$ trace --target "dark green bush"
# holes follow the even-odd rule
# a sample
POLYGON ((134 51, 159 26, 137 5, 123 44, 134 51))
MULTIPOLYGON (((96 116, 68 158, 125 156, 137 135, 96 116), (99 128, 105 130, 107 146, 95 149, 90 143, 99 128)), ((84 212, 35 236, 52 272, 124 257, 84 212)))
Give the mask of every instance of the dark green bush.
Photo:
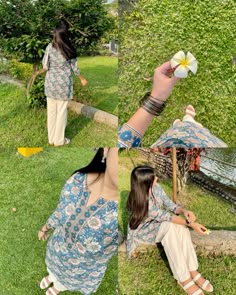
POLYGON ((127 121, 139 106, 140 98, 151 89, 151 82, 146 82, 142 77, 147 76, 152 76, 154 68, 168 60, 179 50, 190 51, 197 59, 199 63, 199 69, 197 75, 190 74, 188 78, 179 82, 175 88, 162 115, 155 119, 145 135, 143 143, 146 146, 151 145, 172 123, 177 118, 182 118, 186 105, 191 104, 196 108, 197 114, 196 118, 214 134, 232 146, 236 144, 236 70, 233 64, 233 59, 236 55, 236 40, 235 36, 236 20, 236 3, 232 0, 225 1, 213 0, 200 1, 168 0, 159 1, 153 0, 139 0, 130 13, 123 16, 123 21, 121 25, 120 40, 121 44, 119 65, 120 69, 120 77, 119 82, 120 96, 119 115, 121 124, 127 121))
POLYGON ((44 76, 38 76, 34 84, 31 89, 29 97, 27 99, 27 105, 32 108, 39 108, 46 107, 46 97, 44 93, 44 76))

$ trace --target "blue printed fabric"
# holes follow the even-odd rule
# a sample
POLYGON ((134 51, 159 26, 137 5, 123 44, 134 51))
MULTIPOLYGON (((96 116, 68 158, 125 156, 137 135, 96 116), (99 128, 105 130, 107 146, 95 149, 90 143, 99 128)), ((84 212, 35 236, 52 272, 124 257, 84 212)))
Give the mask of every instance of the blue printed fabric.
POLYGON ((208 129, 200 126, 192 122, 184 121, 186 122, 181 122, 169 128, 151 147, 159 147, 166 148, 170 147, 183 148, 192 148, 196 147, 201 148, 213 148, 228 147, 223 141, 212 135, 208 129))
POLYGON ((87 175, 76 172, 66 183, 62 191, 59 203, 55 211, 50 217, 47 222, 48 227, 54 229, 54 231, 48 242, 46 257, 46 263, 47 267, 64 287, 71 291, 80 291, 82 294, 87 295, 96 291, 105 273, 109 259, 117 253, 118 241, 117 203, 116 201, 108 201, 101 197, 93 205, 86 206, 89 197, 89 193, 87 187, 87 175))
MULTIPOLYGON (((169 128, 151 147, 170 148, 170 147, 183 148, 192 148, 196 147, 201 148, 213 148, 228 147, 223 141, 212 135, 208 129, 200 126, 192 122, 185 121, 177 124, 169 128)), ((118 136, 118 147, 123 148, 129 148, 136 147, 140 146, 142 138, 140 134, 133 128, 127 124, 125 124, 119 129, 118 136)))
POLYGON ((161 223, 165 221, 171 221, 173 215, 169 212, 175 212, 179 206, 170 200, 164 191, 159 184, 156 184, 152 191, 149 198, 149 204, 148 215, 146 219, 142 222, 140 224, 135 230, 130 229, 128 224, 127 245, 127 252, 129 257, 131 256, 133 251, 141 244, 155 244, 156 237, 160 227, 161 223))
POLYGON ((59 100, 69 100, 73 98, 73 73, 78 76, 80 72, 78 68, 76 59, 66 60, 66 58, 62 55, 60 51, 52 47, 51 42, 47 47, 45 53, 42 63, 45 64, 45 60, 48 56, 48 70, 46 74, 45 83, 45 94, 47 97, 59 100))
POLYGON ((139 147, 141 143, 141 137, 140 133, 127 124, 124 124, 123 126, 119 128, 118 133, 118 147, 120 148, 124 148, 139 147))

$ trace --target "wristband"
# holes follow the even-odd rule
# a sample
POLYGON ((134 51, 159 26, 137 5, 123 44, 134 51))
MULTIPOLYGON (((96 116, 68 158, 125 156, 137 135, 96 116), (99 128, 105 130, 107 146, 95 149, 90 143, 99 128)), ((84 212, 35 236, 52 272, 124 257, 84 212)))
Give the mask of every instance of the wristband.
POLYGON ((190 222, 187 218, 186 220, 186 226, 190 227, 192 222, 190 222))
POLYGON ((150 94, 150 92, 148 92, 143 98, 141 107, 149 113, 156 116, 160 115, 160 114, 163 110, 165 106, 165 102, 157 98, 152 97, 150 94))

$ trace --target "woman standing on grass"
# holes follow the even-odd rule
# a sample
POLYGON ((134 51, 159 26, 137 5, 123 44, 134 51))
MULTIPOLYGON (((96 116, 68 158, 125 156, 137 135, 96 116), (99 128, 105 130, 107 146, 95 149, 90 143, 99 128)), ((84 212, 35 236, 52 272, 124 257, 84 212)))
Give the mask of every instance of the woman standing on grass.
POLYGON ((134 250, 141 244, 153 244, 161 242, 163 246, 175 279, 188 295, 204 295, 203 291, 212 292, 213 288, 209 281, 204 279, 198 271, 198 264, 197 257, 191 239, 190 233, 188 228, 191 228, 201 235, 206 234, 207 229, 203 226, 195 222, 196 218, 192 212, 182 208, 171 201, 167 196, 157 181, 153 168, 146 166, 138 166, 132 171, 131 178, 131 190, 128 199, 127 206, 130 211, 130 216, 128 228, 127 247, 127 251, 130 258, 134 250), (183 215, 183 217, 177 216, 178 215, 183 215))
POLYGON ((85 78, 81 75, 77 65, 77 53, 70 40, 68 31, 66 27, 62 25, 55 27, 53 34, 53 41, 47 46, 43 60, 43 67, 47 72, 45 82, 45 94, 47 98, 47 114, 48 140, 50 145, 60 146, 65 144, 69 144, 70 140, 65 137, 65 131, 67 120, 67 111, 68 101, 73 98, 73 73, 78 76, 83 86, 86 86, 87 82, 85 78))
POLYGON ((94 293, 98 288, 105 273, 109 259, 117 252, 118 235, 117 208, 118 193, 117 190, 117 177, 118 155, 117 148, 104 149, 100 148, 89 165, 74 172, 72 176, 68 179, 63 188, 58 206, 47 222, 38 233, 39 240, 43 240, 47 239, 49 229, 54 230, 52 235, 48 241, 46 259, 47 270, 49 275, 42 280, 40 284, 40 289, 46 289, 52 284, 54 285, 46 291, 46 295, 54 295, 66 290, 73 291, 79 291, 84 295, 88 295, 94 293))

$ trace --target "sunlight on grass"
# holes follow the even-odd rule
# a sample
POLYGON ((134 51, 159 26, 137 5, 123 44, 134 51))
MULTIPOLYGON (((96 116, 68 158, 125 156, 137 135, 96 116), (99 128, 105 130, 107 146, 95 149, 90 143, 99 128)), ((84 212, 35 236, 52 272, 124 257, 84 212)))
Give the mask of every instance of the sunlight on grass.
MULTIPOLYGON (((30 109, 26 107, 25 96, 25 90, 8 84, 0 84, 0 96, 4 98, 0 106, 0 122, 1 120, 0 133, 1 141, 0 146, 2 147, 15 148, 19 146, 47 146, 47 126, 46 109, 30 109)), ((69 111, 68 116, 68 120, 66 132, 66 136, 72 140, 70 146, 116 146, 117 138, 116 130, 104 124, 100 124, 84 117, 69 111)), ((59 149, 69 148, 67 146, 59 149)))

